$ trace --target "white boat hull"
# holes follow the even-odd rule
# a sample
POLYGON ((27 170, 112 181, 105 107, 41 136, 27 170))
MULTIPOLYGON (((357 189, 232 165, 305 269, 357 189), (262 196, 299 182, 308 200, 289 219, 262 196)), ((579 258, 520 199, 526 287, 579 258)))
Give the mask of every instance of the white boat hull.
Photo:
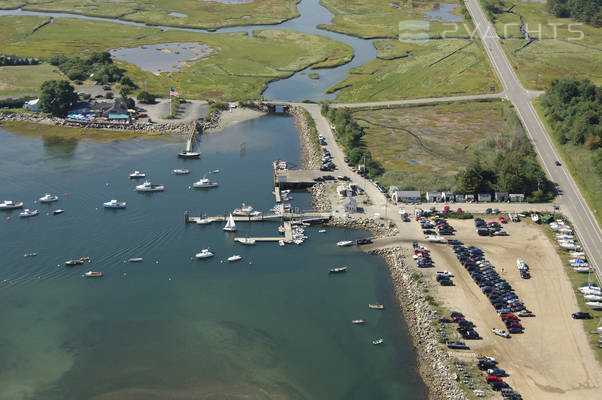
POLYGON ((594 310, 602 310, 602 302, 586 302, 585 304, 590 308, 594 310))

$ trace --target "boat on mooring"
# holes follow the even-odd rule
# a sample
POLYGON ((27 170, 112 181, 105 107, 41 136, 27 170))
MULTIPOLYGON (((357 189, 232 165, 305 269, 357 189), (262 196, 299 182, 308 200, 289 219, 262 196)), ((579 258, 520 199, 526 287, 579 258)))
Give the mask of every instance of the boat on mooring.
POLYGON ((117 209, 122 209, 126 208, 127 204, 126 202, 120 202, 114 199, 107 202, 104 202, 103 205, 104 208, 117 209))
POLYGON ((384 309, 384 305, 380 304, 369 304, 369 308, 371 309, 382 310, 384 309))
POLYGON ((32 253, 28 253, 24 254, 24 257, 32 257, 37 256, 37 253, 33 252, 32 253))
POLYGON ((244 237, 246 238, 237 238, 236 240, 240 243, 246 245, 254 245, 256 244, 256 240, 252 238, 244 237))
POLYGON ((26 209, 20 213, 19 214, 20 217, 30 217, 37 216, 39 213, 39 211, 35 209, 34 210, 26 209))
POLYGON ((134 258, 130 258, 129 257, 128 262, 134 263, 141 262, 143 261, 143 258, 141 257, 135 257, 134 258))
POLYGON ((46 193, 45 195, 39 198, 39 202, 42 203, 49 203, 54 202, 59 200, 59 197, 55 195, 53 195, 46 193))
POLYGON ((351 246, 354 242, 350 240, 345 240, 337 242, 337 246, 342 247, 344 247, 351 246))
POLYGON ((189 174, 190 172, 190 170, 186 169, 175 169, 171 172, 175 175, 182 175, 189 174))
POLYGON ((227 261, 232 262, 234 262, 242 260, 242 257, 239 255, 233 255, 229 257, 228 256, 227 261))
POLYGON ((64 263, 67 267, 68 266, 80 265, 84 263, 85 262, 79 259, 71 259, 73 260, 69 260, 64 263))
POLYGON ((354 324, 364 324, 366 321, 362 319, 358 319, 350 321, 354 324))
POLYGON ((227 220, 226 224, 223 228, 224 231, 233 232, 234 232, 237 230, 235 222, 233 217, 232 214, 230 214, 227 220))
POLYGON ((378 339, 377 339, 373 341, 372 342, 373 345, 379 345, 383 343, 385 341, 381 338, 380 338, 378 339))
POLYGON ((250 216, 254 212, 254 208, 251 206, 244 203, 242 203, 242 207, 240 208, 235 209, 232 213, 233 215, 240 216, 250 216))
POLYGON ((204 225, 211 224, 212 222, 212 220, 208 218, 204 217, 196 221, 196 223, 200 225, 204 225))
POLYGON ((99 278, 103 276, 103 274, 102 272, 94 271, 89 271, 85 273, 84 272, 84 276, 90 278, 99 278))
POLYGON ((162 191, 166 188, 165 187, 164 185, 153 185, 150 181, 146 180, 143 184, 139 185, 136 186, 136 191, 143 192, 155 192, 162 191))
POLYGON ((219 186, 218 182, 209 180, 208 178, 203 178, 198 181, 193 183, 193 187, 196 188, 211 188, 219 186))
POLYGON ((129 174, 129 179, 138 179, 145 178, 146 176, 146 174, 137 170, 133 171, 135 172, 129 174))
POLYGON ((191 159, 196 159, 200 158, 200 152, 184 151, 179 153, 178 154, 178 158, 191 159))
POLYGON ((329 269, 329 273, 332 274, 338 273, 342 273, 347 271, 347 267, 337 267, 339 268, 335 268, 329 269))
POLYGON ((15 202, 11 200, 5 200, 1 203, 0 204, 0 209, 7 210, 21 208, 23 207, 23 202, 15 202))
POLYGON ((213 257, 215 255, 208 249, 203 249, 203 250, 195 255, 196 258, 201 259, 213 257))
POLYGON ((53 211, 53 215, 58 215, 64 213, 64 210, 62 209, 57 209, 53 211))

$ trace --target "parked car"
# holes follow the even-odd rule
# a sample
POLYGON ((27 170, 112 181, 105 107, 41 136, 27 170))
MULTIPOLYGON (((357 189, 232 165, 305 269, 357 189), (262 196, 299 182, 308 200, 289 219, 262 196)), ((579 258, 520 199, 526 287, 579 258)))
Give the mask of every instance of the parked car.
POLYGON ((486 378, 486 383, 491 384, 489 383, 496 382, 503 382, 503 380, 501 377, 493 375, 488 375, 486 378))
POLYGON ((500 391, 504 388, 508 388, 510 386, 505 382, 492 382, 490 385, 491 389, 495 391, 500 391))
POLYGON ((557 159, 555 162, 556 167, 557 166, 561 166, 562 165, 557 159))
POLYGON ((572 314, 572 318, 575 319, 593 319, 593 317, 590 313, 584 312, 577 312, 572 314))

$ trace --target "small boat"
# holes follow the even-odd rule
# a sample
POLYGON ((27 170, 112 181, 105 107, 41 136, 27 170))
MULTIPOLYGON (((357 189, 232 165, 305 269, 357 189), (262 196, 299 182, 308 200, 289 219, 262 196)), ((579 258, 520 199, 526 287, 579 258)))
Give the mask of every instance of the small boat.
POLYGON ((350 240, 345 240, 337 242, 337 246, 342 247, 346 247, 352 245, 354 242, 350 240))
POLYGON ((20 217, 31 217, 36 216, 40 213, 39 212, 38 210, 34 210, 26 209, 20 213, 19 214, 20 217))
POLYGON ((383 343, 385 341, 381 338, 374 340, 372 342, 373 345, 379 345, 383 343))
POLYGON ((141 262, 143 261, 143 258, 139 257, 136 257, 134 258, 130 258, 129 257, 128 262, 134 263, 141 262))
POLYGON ((278 242, 280 247, 284 247, 285 245, 285 244, 284 240, 279 240, 279 242, 278 242))
POLYGON ((510 336, 508 332, 502 329, 492 328, 493 333, 497 335, 505 338, 509 338, 510 336))
POLYGON ((329 273, 333 274, 335 273, 339 273, 346 272, 347 268, 348 267, 337 267, 339 268, 335 268, 329 269, 329 273))
POLYGON ((103 205, 104 208, 117 209, 122 209, 126 208, 127 204, 126 202, 118 202, 118 201, 114 199, 107 202, 104 202, 103 205))
POLYGON ((51 195, 47 193, 45 195, 40 198, 39 197, 39 202, 42 203, 49 203, 54 202, 59 200, 59 197, 55 195, 51 195))
POLYGON ((30 257, 37 256, 37 253, 33 252, 32 253, 28 253, 24 254, 24 257, 30 257))
POLYGON ((208 258, 213 257, 215 255, 208 249, 203 249, 201 252, 196 254, 195 257, 199 259, 208 258))
POLYGON ((178 158, 191 159, 200 158, 200 155, 202 155, 198 152, 187 151, 183 151, 183 152, 178 153, 178 158))
POLYGON ((369 308, 371 309, 382 310, 384 309, 384 305, 380 304, 369 304, 369 308))
POLYGON ((355 320, 350 321, 354 324, 364 324, 366 321, 362 319, 358 319, 356 320, 355 320))
POLYGON ((254 210, 255 209, 251 206, 244 203, 242 203, 242 207, 240 208, 235 209, 232 213, 233 215, 242 216, 249 216, 254 210))
POLYGON ((6 210, 19 208, 23 207, 23 202, 16 202, 9 200, 5 200, 1 203, 0 204, 0 209, 2 209, 6 210))
POLYGON ((186 169, 175 169, 171 172, 175 175, 182 175, 189 174, 190 172, 190 170, 186 169))
POLYGON ((592 268, 586 265, 587 266, 577 266, 573 267, 573 271, 577 273, 588 273, 593 270, 592 269, 592 268))
POLYGON ((212 181, 206 178, 203 178, 198 181, 193 183, 193 187, 198 188, 209 188, 216 187, 219 185, 217 181, 212 181))
POLYGON ((228 256, 227 261, 232 262, 234 262, 242 260, 242 257, 239 255, 234 255, 229 257, 228 256))
POLYGON ((321 229, 317 232, 321 233, 325 233, 326 231, 326 229, 321 229))
POLYGON ((586 302, 585 305, 594 310, 602 310, 602 302, 596 301, 598 302, 586 302))
POLYGON ((80 257, 79 260, 83 262, 87 261, 90 262, 91 260, 89 256, 84 256, 86 257, 80 257))
POLYGON ((57 209, 53 211, 53 215, 58 215, 64 213, 64 210, 62 209, 57 209))
POLYGON ((211 172, 214 174, 220 173, 220 170, 218 169, 216 169, 211 172))
POLYGON ((238 238, 236 239, 239 243, 243 244, 248 245, 255 245, 256 241, 255 239, 251 238, 238 238))
POLYGON ((136 169, 133 173, 129 174, 129 179, 138 179, 145 178, 146 176, 146 174, 137 170, 136 169))
POLYGON ((235 222, 233 217, 232 214, 230 214, 224 227, 223 228, 224 231, 234 232, 237 230, 235 222))
POLYGON ((297 244, 298 245, 302 244, 304 241, 304 239, 302 239, 296 238, 298 239, 293 239, 293 243, 297 244))
POLYGON ((602 301, 602 296, 600 295, 589 294, 583 296, 585 300, 591 301, 595 301, 598 302, 602 301))
POLYGON ((85 275, 83 276, 93 278, 98 278, 103 276, 103 272, 89 271, 83 274, 85 275))
POLYGON ((590 292, 595 292, 602 293, 602 289, 598 286, 594 284, 588 284, 588 285, 578 288, 579 291, 584 294, 593 294, 590 292))
POLYGON ((68 266, 80 265, 84 263, 84 261, 77 259, 72 259, 74 260, 69 260, 65 262, 65 265, 68 266))
POLYGON ((212 220, 208 218, 201 218, 195 222, 198 224, 203 225, 211 224, 212 222, 212 220))
POLYGON ((262 212, 257 210, 256 210, 249 212, 249 216, 256 216, 254 217, 262 215, 262 212))
POLYGON ((136 190, 140 192, 153 192, 162 191, 165 189, 164 185, 153 185, 150 181, 146 180, 143 184, 139 185, 136 186, 136 190))
POLYGON ((531 214, 531 218, 533 222, 538 223, 539 223, 540 219, 539 214, 535 213, 533 214, 531 214))

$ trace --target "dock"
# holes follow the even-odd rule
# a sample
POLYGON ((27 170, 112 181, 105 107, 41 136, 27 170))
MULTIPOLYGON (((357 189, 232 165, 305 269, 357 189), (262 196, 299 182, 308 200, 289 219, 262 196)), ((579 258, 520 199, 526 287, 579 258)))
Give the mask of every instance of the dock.
POLYGON ((233 240, 237 241, 241 241, 241 239, 247 240, 248 239, 252 239, 258 242, 278 242, 282 240, 286 243, 292 242, 292 223, 289 221, 283 221, 284 231, 284 236, 268 237, 255 237, 243 238, 237 237, 233 240))
MULTIPOLYGON (((279 222, 280 220, 287 221, 313 222, 317 223, 327 221, 332 217, 331 213, 317 212, 312 211, 308 212, 301 212, 297 213, 289 212, 273 214, 264 214, 257 216, 233 216, 234 222, 279 222)), ((195 217, 190 215, 188 211, 185 214, 185 222, 190 223, 196 223, 202 219, 202 216, 195 217)), ((206 217, 212 223, 221 222, 225 222, 227 218, 227 215, 206 217)))

